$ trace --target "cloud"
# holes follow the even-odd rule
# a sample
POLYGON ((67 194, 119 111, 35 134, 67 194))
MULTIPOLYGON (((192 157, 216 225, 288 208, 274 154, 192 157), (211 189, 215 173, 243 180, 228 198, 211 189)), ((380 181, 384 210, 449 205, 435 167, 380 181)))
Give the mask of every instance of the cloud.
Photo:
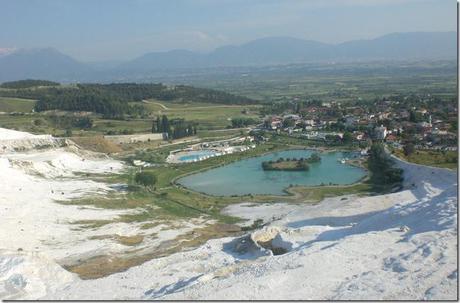
POLYGON ((12 53, 16 51, 18 49, 14 48, 1 48, 0 46, 0 56, 7 55, 12 53))
POLYGON ((180 33, 191 38, 201 40, 199 41, 206 42, 220 42, 227 41, 228 39, 225 35, 221 34, 213 34, 209 33, 199 30, 194 30, 190 31, 183 31, 178 33, 180 33))
POLYGON ((202 41, 208 41, 212 39, 209 34, 206 33, 202 31, 190 31, 183 33, 190 36, 190 37, 198 39, 202 41))

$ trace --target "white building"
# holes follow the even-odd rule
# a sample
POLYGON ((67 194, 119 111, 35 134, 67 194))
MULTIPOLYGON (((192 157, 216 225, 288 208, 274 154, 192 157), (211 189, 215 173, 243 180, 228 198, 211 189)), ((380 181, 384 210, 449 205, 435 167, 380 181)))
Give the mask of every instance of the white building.
POLYGON ((376 139, 380 140, 384 140, 386 138, 387 134, 387 129, 382 124, 380 127, 376 127, 374 130, 376 139))

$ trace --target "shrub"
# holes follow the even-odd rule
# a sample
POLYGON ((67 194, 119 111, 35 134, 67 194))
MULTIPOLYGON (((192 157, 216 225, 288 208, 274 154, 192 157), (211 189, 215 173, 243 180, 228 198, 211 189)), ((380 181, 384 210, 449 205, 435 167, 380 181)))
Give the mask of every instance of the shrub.
POLYGON ((297 164, 298 168, 302 170, 309 170, 309 166, 307 162, 305 161, 299 161, 297 164))
POLYGON ((403 170, 399 168, 394 167, 394 162, 386 153, 383 144, 372 144, 370 151, 370 155, 368 161, 368 167, 371 172, 371 176, 370 180, 372 183, 374 188, 379 189, 384 189, 396 185, 400 185, 403 180, 403 170))
POLYGON ((155 175, 151 172, 139 172, 135 174, 135 178, 134 179, 136 183, 142 185, 146 187, 152 186, 156 183, 157 179, 155 175))
POLYGON ((33 124, 36 126, 41 126, 46 124, 46 123, 43 119, 39 118, 41 119, 37 119, 33 120, 33 124))
POLYGON ((319 153, 313 153, 308 159, 307 157, 307 161, 310 163, 320 162, 321 161, 321 157, 317 154, 319 153))
POLYGON ((415 151, 415 147, 413 143, 408 143, 406 144, 405 144, 403 148, 405 156, 409 156, 410 155, 415 151))

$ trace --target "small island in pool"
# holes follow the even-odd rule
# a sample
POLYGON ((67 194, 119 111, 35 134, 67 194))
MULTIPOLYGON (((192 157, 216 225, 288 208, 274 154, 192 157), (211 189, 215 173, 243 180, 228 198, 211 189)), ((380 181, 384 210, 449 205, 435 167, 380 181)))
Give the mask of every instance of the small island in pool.
POLYGON ((310 167, 308 163, 316 163, 321 161, 321 157, 316 153, 314 153, 308 158, 302 158, 298 159, 294 158, 279 158, 275 161, 266 161, 262 162, 262 166, 263 170, 268 171, 274 171, 272 170, 281 171, 308 171, 310 167))

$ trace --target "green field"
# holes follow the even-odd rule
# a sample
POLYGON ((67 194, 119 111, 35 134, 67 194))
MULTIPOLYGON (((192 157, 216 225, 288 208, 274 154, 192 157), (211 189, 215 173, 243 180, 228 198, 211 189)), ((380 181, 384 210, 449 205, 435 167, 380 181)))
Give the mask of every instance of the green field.
POLYGON ((31 112, 34 107, 36 101, 34 100, 26 99, 14 98, 4 97, 0 97, 0 112, 31 112))
POLYGON ((225 91, 263 101, 275 101, 290 100, 294 98, 303 98, 320 99, 324 101, 338 101, 345 102, 359 99, 371 101, 376 98, 398 94, 415 94, 426 93, 443 98, 451 98, 456 96, 456 61, 433 61, 431 62, 383 62, 324 64, 303 64, 250 69, 243 72, 235 71, 235 74, 220 76, 210 72, 200 77, 193 76, 186 80, 193 85, 201 86, 225 91))
POLYGON ((239 117, 243 117, 258 119, 261 106, 257 105, 219 105, 203 103, 173 103, 159 102, 155 100, 151 100, 151 103, 144 103, 144 106, 153 113, 159 115, 167 115, 169 119, 182 118, 188 121, 193 121, 198 123, 198 129, 202 130, 215 129, 220 129, 225 128, 231 125, 231 118, 239 117))

